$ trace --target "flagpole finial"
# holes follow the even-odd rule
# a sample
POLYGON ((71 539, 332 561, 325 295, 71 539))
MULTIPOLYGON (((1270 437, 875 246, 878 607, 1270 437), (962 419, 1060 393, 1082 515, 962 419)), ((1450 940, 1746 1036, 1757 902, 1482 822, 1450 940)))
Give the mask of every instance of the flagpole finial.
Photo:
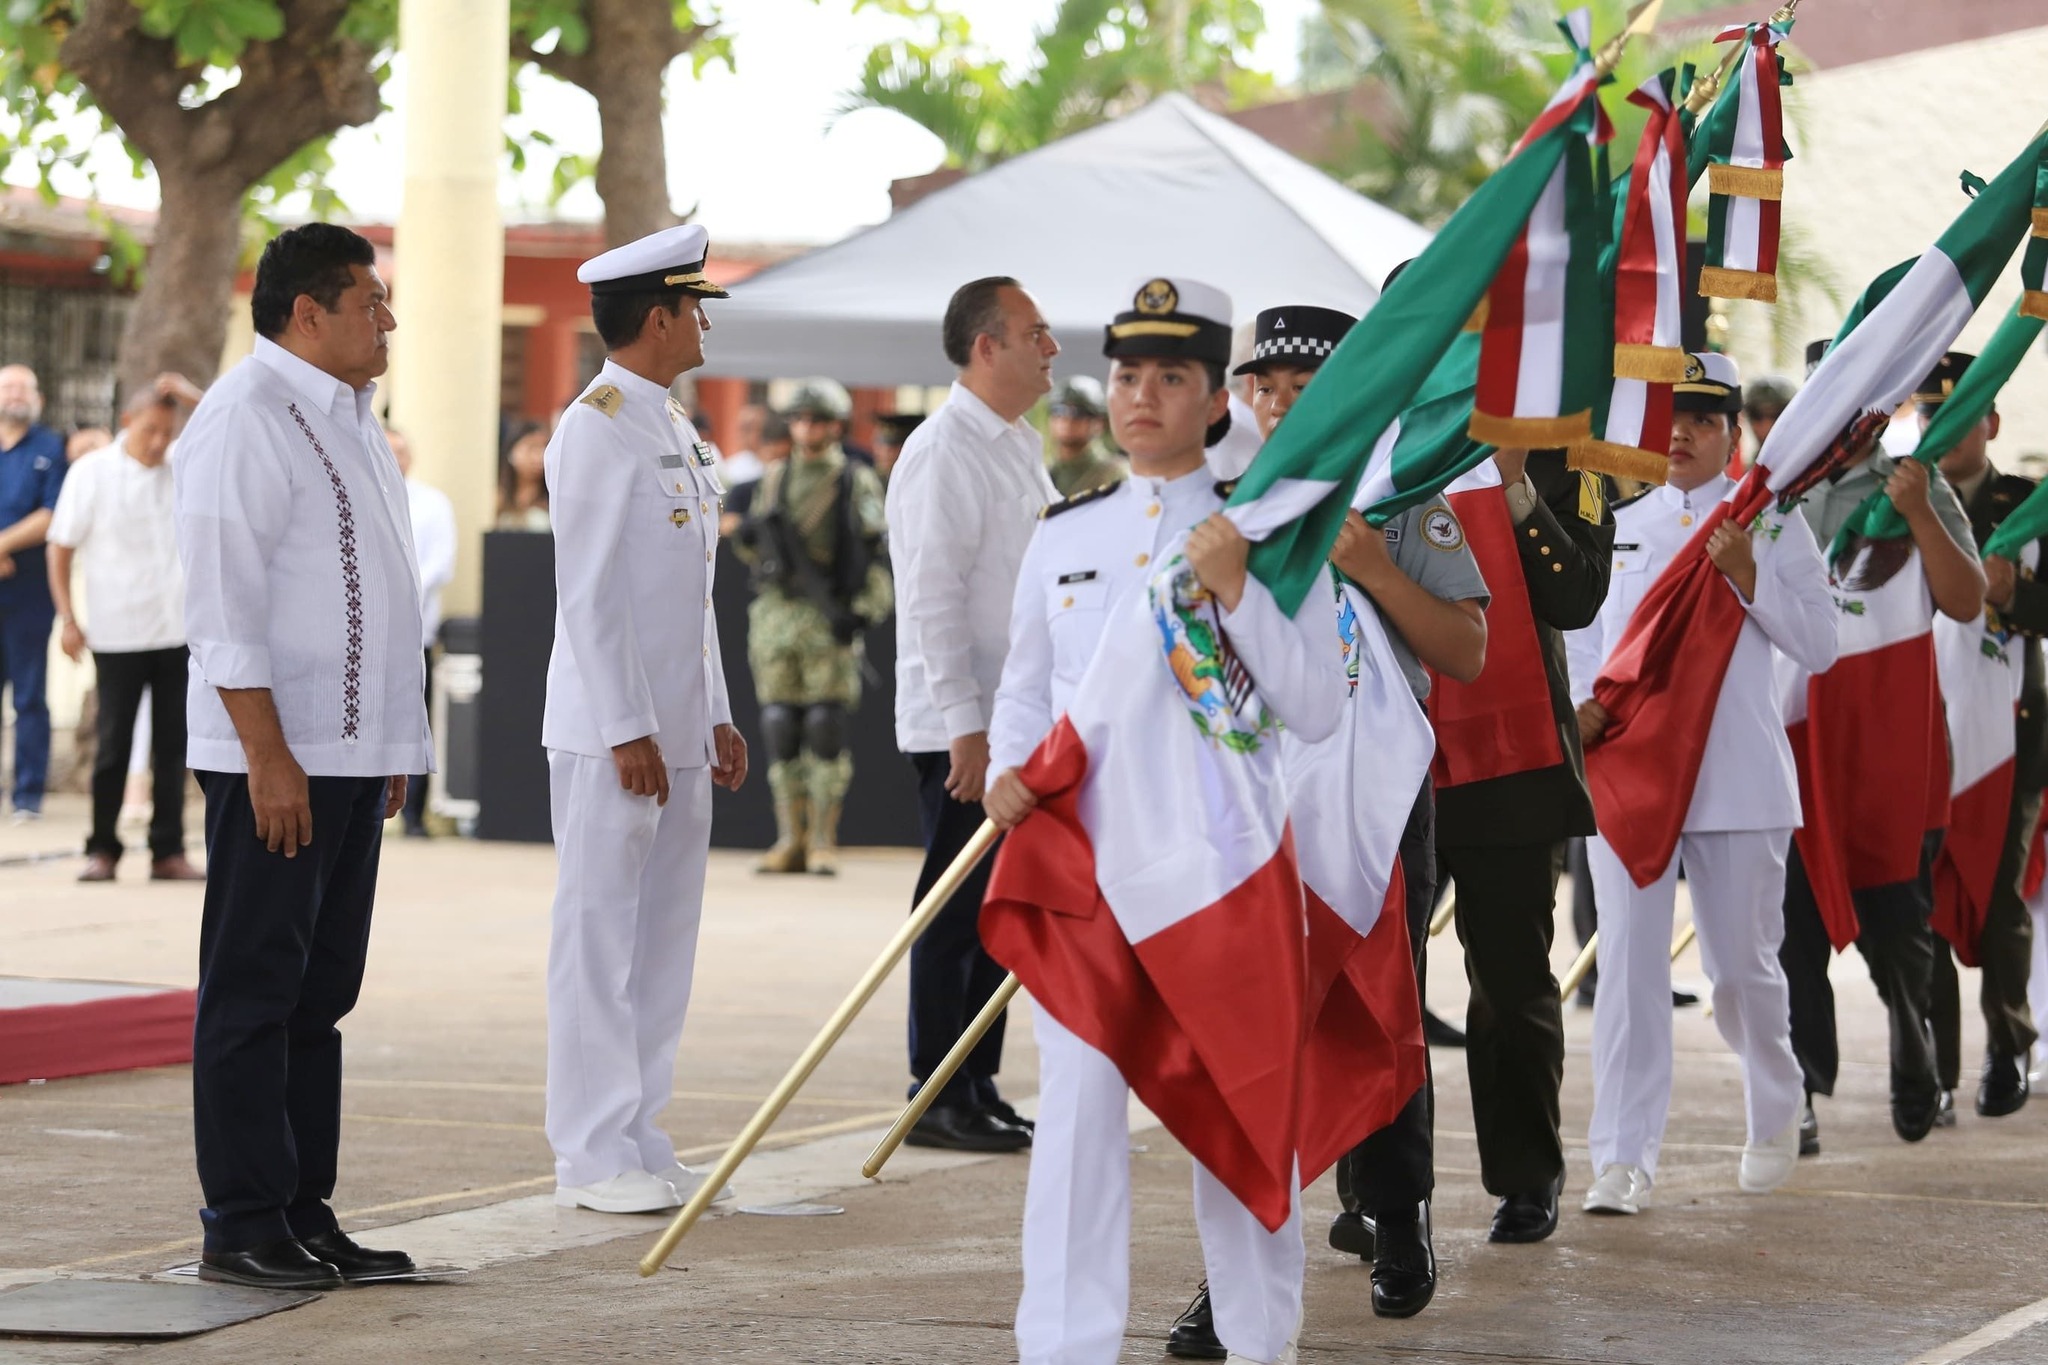
POLYGON ((1596 70, 1603 78, 1612 74, 1619 65, 1631 38, 1653 32, 1665 0, 1647 0, 1630 11, 1628 18, 1622 30, 1601 49, 1594 61, 1596 70))
POLYGON ((1735 44, 1724 56, 1717 69, 1705 76, 1696 78, 1685 103, 1686 111, 1697 117, 1705 112, 1718 97, 1728 75, 1743 54, 1744 44, 1735 44))
POLYGON ((1785 4, 1773 13, 1769 22, 1775 26, 1789 24, 1794 20, 1800 0, 1786 0, 1785 4))

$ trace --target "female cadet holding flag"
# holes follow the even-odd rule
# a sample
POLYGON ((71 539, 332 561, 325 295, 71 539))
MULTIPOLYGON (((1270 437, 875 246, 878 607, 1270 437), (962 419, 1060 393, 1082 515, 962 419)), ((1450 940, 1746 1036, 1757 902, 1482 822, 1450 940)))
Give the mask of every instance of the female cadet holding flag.
MULTIPOLYGON (((1291 622, 1245 568, 1249 543, 1220 512, 1225 495, 1206 470, 1203 454, 1229 427, 1224 371, 1231 345, 1228 297, 1194 280, 1145 281, 1108 330, 1110 420, 1115 440, 1131 457, 1129 479, 1048 507, 1022 565, 1012 618, 1012 641, 991 723, 992 780, 984 804, 992 820, 1007 830, 1030 814, 1038 800, 1017 772, 1060 718, 1132 592, 1144 592, 1154 562, 1192 525, 1185 552, 1197 579, 1216 599, 1221 627, 1272 710, 1293 733, 1312 742, 1336 731, 1347 693, 1328 598, 1312 594, 1291 622)), ((1024 1285, 1015 1331, 1024 1365, 1107 1365, 1120 1355, 1127 1315, 1130 1199, 1126 1079, 1105 1054, 1076 1034, 1084 1021, 1055 1019, 1042 999, 1034 1013, 1042 1082, 1023 1229, 1024 1285)), ((1215 1302, 1216 1328, 1233 1361, 1293 1362, 1300 1319, 1304 1253, 1297 1196, 1287 1219, 1272 1233, 1212 1174, 1197 1162, 1194 1202, 1215 1302)), ((1116 1001, 1088 1003, 1113 1013, 1116 1001)))

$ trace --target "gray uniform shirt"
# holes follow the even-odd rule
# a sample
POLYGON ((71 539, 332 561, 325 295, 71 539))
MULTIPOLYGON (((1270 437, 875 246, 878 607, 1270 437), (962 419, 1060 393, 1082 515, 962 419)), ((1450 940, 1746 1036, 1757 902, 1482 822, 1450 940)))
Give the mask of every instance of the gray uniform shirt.
MULTIPOLYGON (((1408 577, 1436 597, 1449 602, 1477 601, 1483 611, 1491 597, 1461 524, 1446 502, 1439 498, 1418 505, 1395 516, 1384 528, 1390 560, 1408 577)), ((1399 665, 1417 700, 1426 699, 1430 689, 1428 673, 1399 631, 1381 610, 1380 615, 1399 665)))
MULTIPOLYGON (((1825 557, 1834 539, 1855 510, 1873 493, 1881 492, 1900 459, 1881 453, 1850 469, 1836 482, 1821 481, 1798 506, 1812 530, 1825 557)), ((1967 515, 1948 481, 1937 471, 1930 471, 1930 502, 1941 523, 1960 547, 1975 557, 1978 550, 1967 515)))

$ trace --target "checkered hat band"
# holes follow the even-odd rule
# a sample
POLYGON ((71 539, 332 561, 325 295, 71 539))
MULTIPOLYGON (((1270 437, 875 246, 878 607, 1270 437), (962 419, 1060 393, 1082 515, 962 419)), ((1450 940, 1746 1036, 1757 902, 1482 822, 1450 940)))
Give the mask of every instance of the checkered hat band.
POLYGON ((1279 356, 1294 355, 1304 355, 1325 358, 1333 351, 1337 343, 1332 340, 1301 336, 1271 337, 1256 343, 1253 357, 1255 361, 1279 356))

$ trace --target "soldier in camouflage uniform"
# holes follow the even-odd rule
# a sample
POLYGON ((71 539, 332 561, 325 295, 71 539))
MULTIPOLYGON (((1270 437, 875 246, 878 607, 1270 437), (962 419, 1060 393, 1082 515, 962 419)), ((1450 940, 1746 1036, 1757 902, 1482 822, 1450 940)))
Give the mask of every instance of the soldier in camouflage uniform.
POLYGON ((753 568, 757 594, 749 609, 748 651, 770 763, 768 774, 778 828, 778 840, 757 865, 763 873, 836 873, 836 832, 853 765, 845 744, 848 718, 860 702, 859 633, 889 616, 894 596, 884 551, 884 489, 872 467, 849 460, 840 444, 852 403, 843 387, 826 379, 805 382, 786 412, 794 443, 789 460, 768 466, 751 500, 749 514, 735 540, 735 549, 753 568))
POLYGON ((1091 378, 1076 375, 1060 382, 1048 395, 1050 444, 1046 470, 1061 498, 1113 484, 1125 478, 1124 462, 1106 449, 1106 401, 1101 385, 1091 378))

